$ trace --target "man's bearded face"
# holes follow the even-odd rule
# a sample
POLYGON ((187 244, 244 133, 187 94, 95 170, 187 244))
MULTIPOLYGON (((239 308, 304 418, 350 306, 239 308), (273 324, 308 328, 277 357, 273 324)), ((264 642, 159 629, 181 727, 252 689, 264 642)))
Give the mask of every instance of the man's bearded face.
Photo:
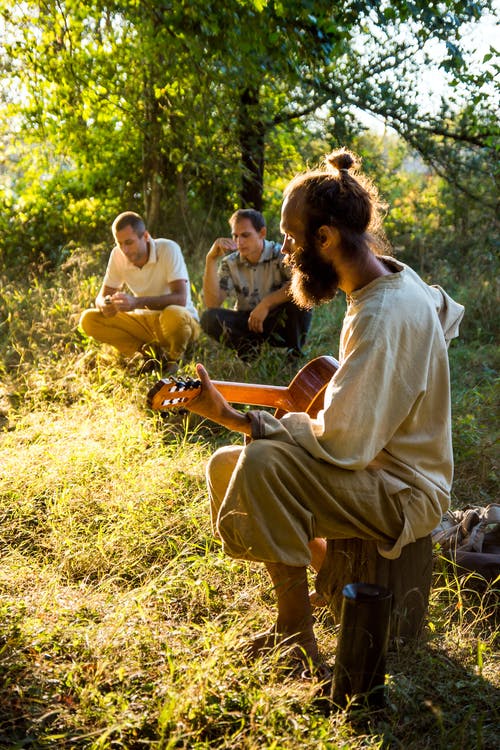
POLYGON ((292 255, 288 256, 288 262, 292 268, 291 291, 293 299, 297 305, 303 308, 309 308, 331 300, 336 294, 338 287, 338 274, 332 263, 323 260, 316 246, 315 240, 307 230, 303 244, 295 249, 292 255))

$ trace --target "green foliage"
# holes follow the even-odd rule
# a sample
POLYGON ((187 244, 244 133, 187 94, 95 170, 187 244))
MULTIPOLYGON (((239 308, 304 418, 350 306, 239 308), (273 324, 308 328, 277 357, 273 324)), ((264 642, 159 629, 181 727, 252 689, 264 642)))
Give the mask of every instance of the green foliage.
POLYGON ((54 176, 44 184, 34 182, 24 188, 18 200, 14 202, 12 197, 4 195, 0 207, 2 214, 0 221, 0 230, 3 236, 10 238, 3 249, 2 266, 12 268, 24 276, 28 264, 40 269, 47 265, 54 267, 60 265, 67 259, 75 245, 74 237, 78 237, 79 241, 90 243, 102 240, 109 234, 109 216, 118 213, 118 206, 113 200, 108 203, 90 196, 75 175, 63 174, 54 176))
POLYGON ((441 284, 466 307, 466 313, 461 328, 461 337, 469 344, 489 344, 498 339, 498 316, 499 240, 495 200, 495 182, 492 174, 488 179, 488 156, 484 153, 482 166, 478 164, 479 156, 470 152, 471 168, 468 180, 468 193, 456 188, 427 165, 397 137, 365 134, 354 140, 354 148, 363 158, 363 167, 374 180, 388 206, 385 228, 395 255, 418 271, 427 282, 441 284))
POLYGON ((264 207, 274 212, 282 175, 304 168, 304 158, 319 158, 313 144, 348 145, 360 128, 355 108, 380 115, 416 148, 440 164, 457 162, 458 171, 463 168, 459 149, 450 149, 450 140, 491 151, 495 148, 495 97, 489 94, 494 80, 494 58, 485 57, 479 73, 464 67, 460 36, 463 24, 477 18, 490 7, 490 2, 394 3, 382 6, 368 2, 334 4, 324 1, 207 3, 201 2, 138 3, 132 0, 117 3, 87 2, 84 7, 75 0, 47 3, 27 2, 10 7, 1 1, 4 42, 0 62, 5 78, 0 94, 6 105, 0 136, 11 156, 4 160, 4 180, 0 180, 2 244, 11 255, 53 263, 64 257, 66 242, 86 243, 95 231, 94 214, 98 213, 102 242, 105 216, 109 225, 116 211, 128 208, 145 213, 153 234, 175 234, 191 255, 242 200, 242 180, 260 196, 265 172, 264 207), (421 66, 430 64, 425 45, 445 39, 449 49, 443 60, 457 94, 438 115, 424 112, 415 97, 421 66), (55 228, 59 219, 62 238, 56 250, 41 222, 55 228), (463 101, 477 102, 481 95, 481 109, 463 101), (29 212, 28 225, 19 218, 29 212))

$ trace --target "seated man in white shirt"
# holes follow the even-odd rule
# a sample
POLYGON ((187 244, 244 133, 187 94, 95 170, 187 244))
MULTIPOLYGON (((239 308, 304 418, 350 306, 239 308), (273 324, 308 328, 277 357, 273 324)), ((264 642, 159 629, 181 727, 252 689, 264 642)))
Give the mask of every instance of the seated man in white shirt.
POLYGON ((191 300, 189 277, 181 249, 177 243, 167 239, 153 239, 147 230, 143 219, 135 212, 124 212, 113 221, 112 230, 116 245, 111 253, 102 285, 95 302, 95 308, 86 310, 81 314, 80 325, 85 333, 100 342, 110 344, 127 358, 138 357, 141 373, 157 369, 164 373, 175 373, 188 344, 198 338, 200 330, 197 312, 191 300))

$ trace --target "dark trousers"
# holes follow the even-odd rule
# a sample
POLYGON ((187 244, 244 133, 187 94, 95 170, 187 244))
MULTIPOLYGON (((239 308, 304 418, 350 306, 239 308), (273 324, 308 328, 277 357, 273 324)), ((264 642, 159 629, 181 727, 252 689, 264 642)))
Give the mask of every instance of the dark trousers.
POLYGON ((262 343, 266 340, 271 346, 284 347, 290 350, 292 354, 300 355, 311 323, 312 315, 311 311, 301 309, 292 302, 287 302, 273 309, 263 323, 264 333, 253 333, 248 326, 249 311, 238 311, 222 308, 210 308, 203 312, 200 322, 202 329, 211 337, 231 348, 235 349, 240 357, 247 359, 257 352, 262 343))

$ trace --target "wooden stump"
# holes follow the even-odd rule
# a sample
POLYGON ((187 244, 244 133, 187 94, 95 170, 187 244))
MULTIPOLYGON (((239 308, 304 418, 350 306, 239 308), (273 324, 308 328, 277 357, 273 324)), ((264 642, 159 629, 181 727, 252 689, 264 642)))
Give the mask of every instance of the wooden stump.
POLYGON ((426 536, 403 548, 401 556, 393 561, 383 557, 378 553, 376 542, 358 539, 328 540, 326 558, 316 580, 316 589, 328 602, 336 623, 340 622, 342 602, 342 588, 349 583, 376 583, 389 589, 393 595, 390 635, 391 639, 418 639, 427 613, 433 566, 431 536, 426 536))

